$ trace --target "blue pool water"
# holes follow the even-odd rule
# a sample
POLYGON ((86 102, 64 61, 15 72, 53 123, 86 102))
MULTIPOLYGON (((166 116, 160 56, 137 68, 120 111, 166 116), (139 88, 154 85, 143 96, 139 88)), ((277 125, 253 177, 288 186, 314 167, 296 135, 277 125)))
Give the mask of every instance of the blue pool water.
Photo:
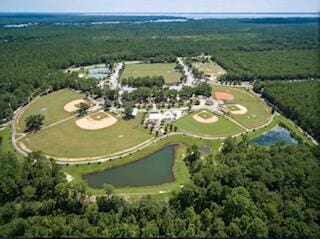
POLYGON ((298 142, 296 139, 291 136, 290 131, 289 131, 285 128, 280 126, 276 126, 267 132, 257 137, 252 139, 250 142, 258 145, 265 146, 269 146, 278 143, 283 142, 287 144, 294 145, 298 144, 298 142))

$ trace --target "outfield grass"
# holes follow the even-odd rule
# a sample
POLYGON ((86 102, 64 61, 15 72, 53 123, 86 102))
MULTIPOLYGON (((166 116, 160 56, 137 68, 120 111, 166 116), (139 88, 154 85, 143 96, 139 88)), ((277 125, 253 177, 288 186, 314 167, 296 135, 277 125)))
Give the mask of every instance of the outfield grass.
POLYGON ((222 117, 218 116, 219 120, 215 123, 211 124, 203 124, 198 122, 192 117, 202 111, 198 111, 193 113, 192 113, 182 118, 175 122, 175 124, 178 128, 178 131, 186 132, 194 134, 201 136, 214 137, 222 137, 231 136, 240 133, 244 131, 241 127, 235 124, 229 120, 222 117))
POLYGON ((0 146, 0 152, 6 153, 7 152, 14 152, 13 145, 12 147, 10 136, 11 132, 11 128, 10 126, 6 126, 5 128, 0 130, 0 137, 2 138, 2 142, 0 146))
POLYGON ((246 107, 248 111, 246 114, 240 115, 234 115, 230 114, 230 116, 244 126, 248 128, 255 128, 260 126, 268 122, 268 121, 271 116, 271 110, 261 98, 255 95, 243 88, 217 85, 213 85, 214 92, 226 92, 230 93, 234 95, 235 99, 234 103, 242 105, 246 107))
POLYGON ((157 63, 153 64, 127 64, 123 73, 122 74, 121 79, 131 77, 162 76, 165 78, 166 83, 175 83, 180 81, 181 75, 180 73, 175 70, 176 64, 174 63, 157 63))
MULTIPOLYGON (((169 144, 178 143, 183 145, 177 148, 176 153, 176 158, 173 169, 176 180, 173 182, 155 186, 133 187, 116 188, 114 193, 121 196, 129 198, 130 200, 135 199, 147 194, 150 194, 159 199, 166 199, 172 195, 172 191, 179 190, 181 185, 184 185, 189 182, 189 174, 188 169, 182 159, 185 152, 186 147, 195 144, 199 146, 210 146, 214 155, 217 154, 222 141, 216 140, 200 140, 188 136, 178 135, 170 136, 157 142, 142 150, 132 155, 119 159, 114 160, 99 164, 97 163, 88 165, 70 166, 63 166, 63 171, 71 175, 74 183, 86 183, 81 176, 90 173, 100 171, 124 165, 133 162, 153 153, 169 144), (161 190, 164 193, 160 193, 161 190)), ((104 190, 90 187, 88 185, 87 189, 87 193, 97 195, 105 194, 104 190)))
POLYGON ((152 137, 144 127, 140 125, 142 115, 140 114, 135 119, 127 120, 119 119, 116 124, 104 129, 96 130, 87 130, 79 128, 75 123, 76 119, 74 118, 49 128, 41 130, 28 136, 22 140, 25 145, 34 151, 37 150, 42 151, 46 154, 54 157, 65 158, 92 157, 97 157, 114 153, 134 147, 144 142, 152 137))
POLYGON ((22 133, 25 129, 25 120, 28 116, 37 114, 41 114, 45 116, 44 125, 48 125, 68 117, 72 115, 72 113, 67 112, 64 110, 64 106, 71 101, 78 99, 82 99, 83 97, 82 95, 76 92, 69 89, 63 89, 38 98, 29 104, 21 115, 17 118, 17 131, 22 133))

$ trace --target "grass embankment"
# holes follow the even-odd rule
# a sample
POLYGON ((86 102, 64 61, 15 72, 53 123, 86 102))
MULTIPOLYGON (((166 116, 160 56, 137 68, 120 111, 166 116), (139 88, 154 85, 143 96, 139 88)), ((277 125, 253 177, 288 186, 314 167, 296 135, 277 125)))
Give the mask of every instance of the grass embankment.
POLYGON ((267 122, 271 116, 271 110, 261 98, 255 95, 246 89, 245 88, 233 87, 227 86, 213 85, 214 92, 227 92, 232 94, 235 98, 234 103, 242 105, 246 107, 248 111, 244 114, 240 115, 235 115, 229 114, 232 118, 244 126, 248 128, 255 128, 261 126, 267 122))
POLYGON ((122 74, 121 79, 122 79, 130 77, 142 77, 151 76, 149 77, 156 76, 163 76, 165 80, 166 83, 174 83, 179 82, 181 77, 181 73, 180 73, 175 70, 176 64, 174 63, 156 63, 152 64, 127 64, 123 73, 122 74))
POLYGON ((11 134, 11 127, 9 126, 4 127, 6 128, 0 129, 0 136, 2 140, 0 144, 0 152, 6 153, 9 152, 14 152, 14 149, 11 143, 11 138, 10 140, 11 134))
MULTIPOLYGON (((81 183, 86 183, 82 178, 82 175, 121 166, 133 162, 151 154, 169 144, 177 143, 181 145, 176 151, 176 159, 173 168, 175 178, 175 182, 155 186, 135 187, 130 187, 116 188, 114 193, 131 199, 138 198, 144 195, 151 194, 159 198, 167 198, 171 195, 172 191, 180 189, 180 185, 185 185, 189 180, 189 174, 188 169, 182 159, 187 146, 194 144, 201 146, 211 146, 213 154, 217 154, 217 153, 222 141, 214 140, 204 140, 196 139, 188 136, 178 135, 170 136, 157 142, 142 150, 132 155, 122 158, 99 164, 98 163, 85 165, 73 166, 64 166, 63 170, 74 178, 74 182, 81 183)), ((87 187, 87 192, 96 195, 104 195, 104 190, 90 187, 87 187)))

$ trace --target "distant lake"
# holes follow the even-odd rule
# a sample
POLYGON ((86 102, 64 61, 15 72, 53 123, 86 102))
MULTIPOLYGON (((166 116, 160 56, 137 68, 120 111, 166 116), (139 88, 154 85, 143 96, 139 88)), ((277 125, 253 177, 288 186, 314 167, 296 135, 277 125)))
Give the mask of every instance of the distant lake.
POLYGON ((320 13, 83 13, 82 16, 154 16, 159 16, 178 17, 190 19, 218 19, 239 18, 294 18, 298 17, 309 18, 316 18, 320 17, 320 13))
POLYGON ((99 172, 88 174, 83 176, 83 179, 87 181, 89 186, 96 188, 101 188, 103 184, 110 184, 116 187, 126 187, 149 186, 158 185, 171 182, 175 180, 173 172, 173 166, 175 158, 175 149, 176 145, 172 144, 167 146, 156 152, 137 161, 120 166, 115 168, 109 169, 99 172))
MULTIPOLYGON (((250 21, 273 18, 273 19, 301 19, 297 22, 313 22, 317 23, 317 18, 320 18, 320 13, 84 13, 62 14, 54 13, 40 14, 32 13, 28 14, 18 13, 0 13, 0 19, 6 20, 0 26, 6 28, 23 28, 46 24, 51 24, 61 26, 82 26, 93 25, 116 24, 124 24, 169 23, 177 22, 178 23, 207 19, 246 19, 250 21), (31 22, 23 22, 22 18, 31 22)), ((287 22, 292 22, 291 20, 287 22)))
POLYGON ((287 144, 294 145, 298 144, 298 141, 294 138, 291 136, 290 131, 289 132, 286 128, 279 126, 277 126, 275 127, 263 134, 254 138, 250 141, 251 143, 263 146, 269 146, 278 143, 283 142, 287 144))

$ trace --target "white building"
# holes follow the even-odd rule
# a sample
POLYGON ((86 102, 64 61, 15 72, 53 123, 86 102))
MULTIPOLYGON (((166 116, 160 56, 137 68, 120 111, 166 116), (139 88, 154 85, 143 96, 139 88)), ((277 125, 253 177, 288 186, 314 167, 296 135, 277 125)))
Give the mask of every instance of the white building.
POLYGON ((137 108, 134 108, 132 112, 132 116, 135 117, 136 117, 139 111, 137 108))

